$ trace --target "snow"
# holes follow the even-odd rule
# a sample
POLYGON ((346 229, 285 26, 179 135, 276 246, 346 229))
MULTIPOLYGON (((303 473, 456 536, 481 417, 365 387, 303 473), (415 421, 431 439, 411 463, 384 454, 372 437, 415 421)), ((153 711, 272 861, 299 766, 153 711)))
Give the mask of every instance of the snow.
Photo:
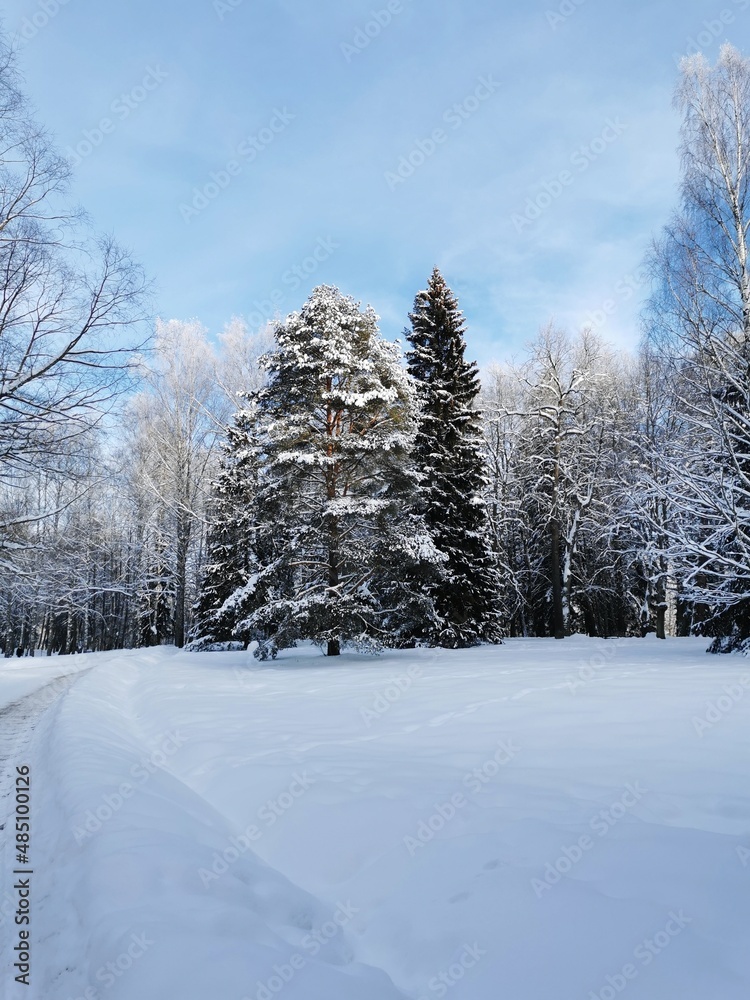
MULTIPOLYGON (((62 678, 86 669, 94 665, 84 656, 47 657, 40 654, 31 661, 28 657, 0 659, 0 710, 18 700, 34 693, 62 678)), ((51 697, 54 697, 54 689, 51 697)))
MULTIPOLYGON (((743 657, 705 655, 705 640, 591 640, 576 636, 564 641, 518 640, 468 651, 413 650, 326 660, 312 647, 283 653, 274 663, 258 663, 247 652, 189 653, 167 649, 55 659, 58 672, 77 659, 92 667, 42 716, 25 756, 33 775, 33 988, 9 989, 8 999, 217 1000, 380 1000, 450 996, 450 1000, 614 1000, 738 1000, 750 996, 750 663, 743 657)), ((0 692, 22 670, 16 666, 0 671, 0 692)))

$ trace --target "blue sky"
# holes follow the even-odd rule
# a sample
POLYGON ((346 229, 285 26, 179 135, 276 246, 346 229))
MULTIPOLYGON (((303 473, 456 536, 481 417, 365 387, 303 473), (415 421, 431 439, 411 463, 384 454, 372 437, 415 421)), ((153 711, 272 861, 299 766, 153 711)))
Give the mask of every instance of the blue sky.
POLYGON ((131 0, 121 4, 91 0, 19 0, 2 4, 7 32, 21 35, 19 63, 41 118, 76 162, 73 192, 101 229, 113 232, 141 258, 156 282, 155 311, 164 318, 198 318, 216 333, 233 314, 255 321, 299 307, 315 284, 332 283, 377 309, 386 336, 399 336, 415 295, 436 263, 456 292, 468 320, 470 352, 483 363, 511 356, 550 318, 572 329, 592 321, 608 338, 625 347, 637 343, 642 253, 675 204, 678 178, 677 119, 671 105, 678 54, 700 48, 713 59, 725 39, 750 53, 750 0, 628 0, 519 0, 511 3, 434 0, 131 0))

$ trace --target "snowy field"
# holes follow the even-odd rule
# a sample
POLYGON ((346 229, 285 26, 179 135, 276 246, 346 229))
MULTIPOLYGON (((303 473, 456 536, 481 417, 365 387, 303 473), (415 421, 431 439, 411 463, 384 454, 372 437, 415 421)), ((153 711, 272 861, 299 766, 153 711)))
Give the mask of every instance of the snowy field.
MULTIPOLYGON (((93 667, 39 710, 30 741, 19 732, 13 764, 30 764, 32 775, 32 987, 13 983, 12 851, 4 841, 2 996, 63 1000, 376 1000, 445 997, 457 1000, 745 1000, 750 994, 750 660, 705 655, 705 640, 572 640, 528 640, 463 652, 429 650, 327 660, 308 648, 259 665, 246 653, 187 654, 168 649, 9 663, 0 670, 0 703, 13 701, 70 670, 93 667)), ((6 727, 29 725, 13 706, 0 715, 6 727)))

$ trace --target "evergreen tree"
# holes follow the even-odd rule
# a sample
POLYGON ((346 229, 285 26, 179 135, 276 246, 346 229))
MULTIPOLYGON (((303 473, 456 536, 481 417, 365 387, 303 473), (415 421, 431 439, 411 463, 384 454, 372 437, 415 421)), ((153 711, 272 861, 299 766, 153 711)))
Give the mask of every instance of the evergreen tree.
POLYGON ((451 648, 469 647, 483 641, 500 642, 499 578, 491 548, 489 523, 482 497, 485 489, 484 450, 479 411, 473 406, 480 389, 477 364, 465 360, 464 321, 456 299, 436 267, 431 276, 427 290, 418 293, 410 319, 413 328, 405 333, 412 348, 407 356, 409 373, 416 379, 421 405, 421 415, 414 455, 423 474, 421 490, 427 524, 436 548, 447 556, 446 576, 428 587, 441 625, 431 638, 440 645, 451 648))
MULTIPOLYGON (((366 649, 403 643, 428 623, 434 628, 433 605, 425 593, 424 580, 439 573, 440 559, 422 519, 414 510, 417 477, 411 459, 418 409, 414 386, 400 363, 399 348, 381 339, 373 310, 361 311, 357 303, 334 287, 317 287, 299 313, 294 313, 276 329, 276 349, 264 358, 268 383, 252 396, 252 412, 238 425, 229 448, 235 464, 249 454, 257 457, 257 483, 243 535, 248 553, 234 592, 221 603, 221 625, 238 638, 259 640, 258 655, 265 656, 309 638, 336 657, 344 644, 366 649)), ((224 594, 219 550, 223 544, 216 533, 217 568, 208 575, 202 601, 215 608, 224 594)), ((227 496, 225 528, 236 523, 235 498, 227 496)))
POLYGON ((231 641, 235 624, 234 602, 229 600, 247 584, 253 563, 254 543, 252 524, 252 504, 257 485, 256 467, 257 457, 254 447, 254 411, 251 403, 237 413, 232 426, 228 428, 228 438, 220 473, 213 486, 208 516, 209 523, 206 546, 206 557, 199 597, 194 607, 195 621, 192 649, 201 649, 212 644, 231 641))
POLYGON ((292 314, 276 331, 277 349, 265 358, 269 383, 255 395, 259 487, 253 503, 254 555, 258 569, 234 595, 235 635, 261 640, 261 655, 309 638, 337 656, 343 644, 369 648, 401 643, 426 626, 434 627, 434 613, 422 581, 438 572, 441 560, 415 507, 417 478, 411 457, 419 409, 413 384, 401 364, 399 348, 380 338, 376 316, 333 287, 323 286, 314 291, 300 313, 292 314))

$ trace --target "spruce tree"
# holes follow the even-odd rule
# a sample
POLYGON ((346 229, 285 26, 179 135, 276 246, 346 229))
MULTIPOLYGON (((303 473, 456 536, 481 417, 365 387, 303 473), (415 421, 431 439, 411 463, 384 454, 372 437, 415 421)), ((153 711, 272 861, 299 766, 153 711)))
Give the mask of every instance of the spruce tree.
POLYGON ((205 565, 198 599, 194 607, 195 623, 191 648, 197 651, 215 643, 225 643, 232 640, 236 618, 235 603, 230 599, 244 588, 251 576, 254 557, 254 535, 252 525, 252 503, 257 484, 256 468, 257 458, 254 446, 254 411, 249 399, 248 404, 235 415, 233 425, 228 428, 227 441, 219 475, 213 485, 209 507, 205 565))
POLYGON ((407 355, 409 373, 416 381, 421 404, 421 417, 416 440, 415 457, 422 473, 421 493, 427 525, 436 548, 447 556, 446 575, 428 587, 441 625, 431 638, 441 646, 457 648, 501 640, 499 578, 491 548, 489 523, 483 499, 486 484, 483 441, 479 412, 473 407, 480 388, 477 364, 465 359, 464 321, 456 299, 437 268, 431 274, 427 290, 418 293, 410 317, 412 328, 405 333, 412 349, 407 355))
POLYGON ((373 310, 361 311, 358 304, 332 286, 316 288, 300 312, 292 314, 276 331, 277 348, 265 360, 269 383, 255 395, 259 487, 253 502, 254 555, 258 570, 235 595, 235 635, 259 640, 261 655, 309 638, 336 656, 344 644, 364 649, 402 643, 421 628, 434 627, 434 614, 423 580, 438 574, 441 557, 432 544, 423 520, 414 510, 417 480, 411 456, 419 409, 414 388, 400 361, 399 348, 381 339, 373 310))

